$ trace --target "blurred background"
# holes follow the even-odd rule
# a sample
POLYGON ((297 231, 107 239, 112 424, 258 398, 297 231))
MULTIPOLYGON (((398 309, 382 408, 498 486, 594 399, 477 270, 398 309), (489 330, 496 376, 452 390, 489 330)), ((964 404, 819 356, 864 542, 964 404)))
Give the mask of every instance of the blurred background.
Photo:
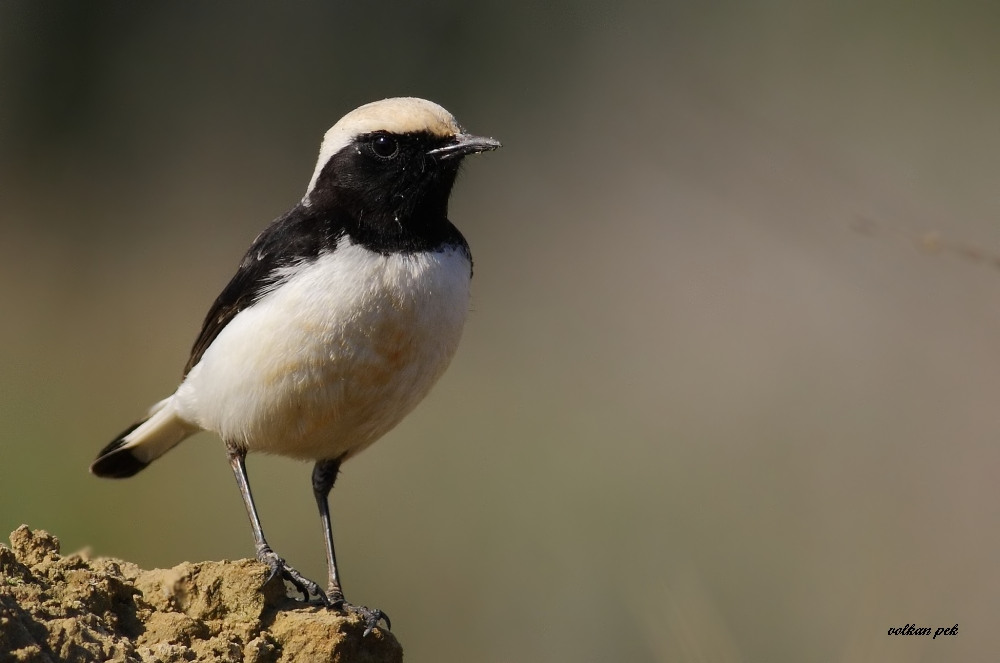
MULTIPOLYGON (((389 612, 409 661, 982 661, 1000 651, 1000 535, 996 473, 1000 459, 1000 186, 1000 11, 984 2, 907 2, 507 3, 77 3, 26 1, 0 3, 0 536, 22 523, 58 534, 66 552, 86 547, 149 567, 253 555, 249 527, 219 439, 202 433, 129 481, 100 481, 86 472, 97 451, 175 386, 206 311, 258 231, 302 197, 324 130, 356 105, 387 96, 419 95, 442 103, 472 131, 501 138, 504 150, 470 160, 452 200, 451 215, 476 256, 473 308, 457 358, 429 399, 395 431, 345 467, 332 497, 335 528, 347 597, 389 612), (961 624, 956 638, 889 637, 888 628, 961 624)), ((252 456, 248 465, 266 533, 276 550, 309 576, 326 577, 307 464, 252 456)))

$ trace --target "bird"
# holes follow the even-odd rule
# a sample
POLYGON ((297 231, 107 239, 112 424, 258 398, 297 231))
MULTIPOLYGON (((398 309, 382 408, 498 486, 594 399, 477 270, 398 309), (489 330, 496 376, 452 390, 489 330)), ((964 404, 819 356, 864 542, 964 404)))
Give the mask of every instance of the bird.
POLYGON ((328 499, 342 464, 394 428, 424 398, 448 366, 458 346, 469 307, 473 262, 468 242, 448 217, 448 202, 464 157, 500 148, 499 140, 466 132, 450 112, 434 102, 413 97, 396 97, 365 104, 346 114, 324 134, 315 168, 302 200, 270 224, 254 239, 228 284, 210 307, 175 392, 156 404, 100 451, 89 470, 98 477, 130 478, 199 430, 215 433, 222 441, 250 521, 256 558, 270 569, 269 580, 279 576, 303 594, 305 602, 317 602, 344 613, 360 615, 367 635, 388 617, 383 611, 345 601, 336 559, 328 499), (310 478, 323 529, 329 578, 325 591, 280 558, 266 541, 250 488, 245 462, 248 452, 262 452, 315 462, 310 478))

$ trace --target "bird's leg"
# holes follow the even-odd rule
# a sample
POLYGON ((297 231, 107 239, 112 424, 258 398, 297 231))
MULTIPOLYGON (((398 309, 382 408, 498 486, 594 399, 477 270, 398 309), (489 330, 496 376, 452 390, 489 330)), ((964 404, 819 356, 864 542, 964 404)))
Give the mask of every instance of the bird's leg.
POLYGON ((327 595, 333 607, 339 607, 345 602, 338 571, 332 533, 332 525, 329 509, 328 498, 339 472, 340 460, 325 460, 316 462, 312 475, 312 487, 319 511, 323 527, 328 569, 328 578, 327 595))
POLYGON ((267 565, 271 572, 267 582, 279 576, 291 583, 302 594, 307 602, 314 595, 328 604, 328 599, 318 584, 306 578, 289 565, 273 551, 265 540, 248 481, 245 464, 246 451, 233 445, 226 444, 227 454, 249 517, 254 539, 257 560, 267 565))
POLYGON ((336 479, 341 462, 339 458, 331 460, 322 460, 317 462, 312 473, 312 485, 324 530, 328 569, 328 585, 327 594, 330 606, 345 612, 359 615, 365 623, 364 635, 367 636, 378 624, 379 620, 384 620, 387 627, 391 629, 391 624, 388 616, 380 610, 352 604, 345 601, 337 567, 328 498, 336 479))

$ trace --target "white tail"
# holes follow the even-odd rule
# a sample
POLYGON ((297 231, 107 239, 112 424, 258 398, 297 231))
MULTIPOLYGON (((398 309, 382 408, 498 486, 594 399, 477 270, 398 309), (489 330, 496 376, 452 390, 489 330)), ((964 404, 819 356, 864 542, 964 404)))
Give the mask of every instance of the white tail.
POLYGON ((147 417, 124 431, 100 452, 90 469, 97 476, 117 478, 132 476, 192 434, 200 429, 181 418, 177 415, 172 396, 157 403, 151 408, 147 417))

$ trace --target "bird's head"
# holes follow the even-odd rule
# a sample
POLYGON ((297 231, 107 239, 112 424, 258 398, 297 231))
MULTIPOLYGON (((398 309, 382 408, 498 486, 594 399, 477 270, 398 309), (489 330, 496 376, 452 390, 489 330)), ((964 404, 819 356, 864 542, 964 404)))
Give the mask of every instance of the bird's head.
POLYGON ((498 149, 500 143, 494 139, 472 135, 464 131, 451 114, 438 104, 419 98, 403 97, 382 100, 367 104, 348 113, 325 134, 314 173, 302 202, 305 206, 321 211, 326 208, 336 208, 366 222, 403 224, 433 218, 446 218, 448 198, 463 157, 476 153, 498 149))

